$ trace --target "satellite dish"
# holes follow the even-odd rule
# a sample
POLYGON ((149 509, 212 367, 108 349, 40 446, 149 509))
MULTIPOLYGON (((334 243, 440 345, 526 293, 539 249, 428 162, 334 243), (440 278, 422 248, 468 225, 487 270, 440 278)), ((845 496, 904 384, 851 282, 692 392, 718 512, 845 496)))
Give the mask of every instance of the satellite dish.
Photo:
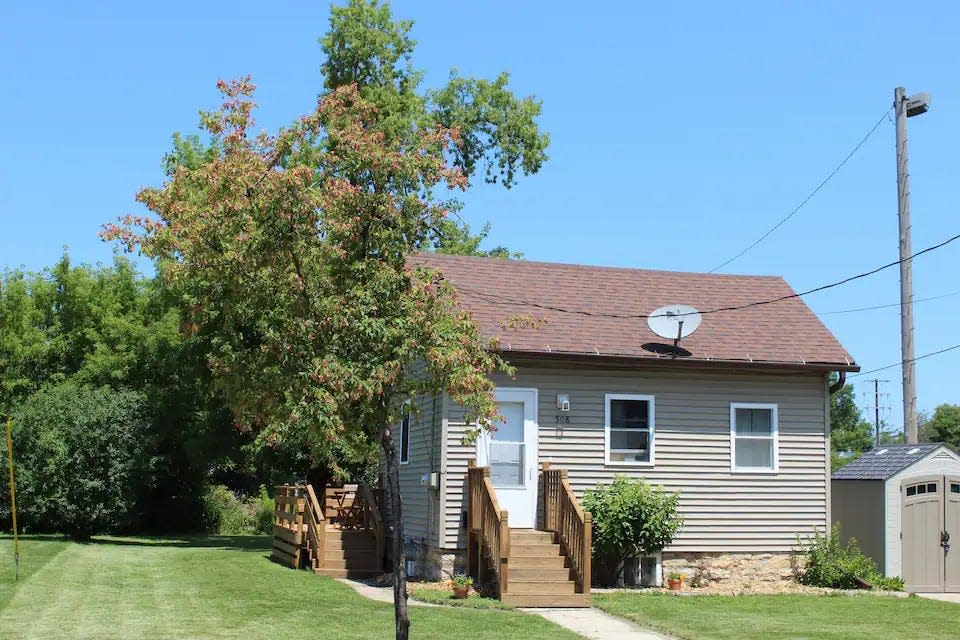
POLYGON ((674 347, 679 346, 680 340, 694 333, 700 327, 702 316, 696 308, 688 305, 675 304, 662 307, 652 312, 648 317, 648 325, 651 331, 661 337, 674 340, 674 347))

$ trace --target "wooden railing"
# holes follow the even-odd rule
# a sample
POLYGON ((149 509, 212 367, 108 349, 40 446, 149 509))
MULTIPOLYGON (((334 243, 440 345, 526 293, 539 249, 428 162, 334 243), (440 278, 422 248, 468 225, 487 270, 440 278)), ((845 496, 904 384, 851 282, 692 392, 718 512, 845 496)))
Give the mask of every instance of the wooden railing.
POLYGON ((307 484, 277 486, 275 490, 275 512, 272 559, 295 568, 300 568, 305 557, 311 569, 315 571, 323 568, 328 524, 338 529, 357 530, 367 530, 373 533, 376 545, 376 557, 382 564, 386 543, 386 527, 373 492, 366 485, 351 485, 341 488, 327 487, 319 498, 312 485, 307 484))
POLYGON ((569 559, 575 577, 577 593, 589 593, 591 581, 592 535, 592 515, 588 512, 584 512, 569 483, 566 469, 552 469, 549 462, 542 462, 544 516, 544 529, 555 533, 561 546, 561 550, 569 559))
POLYGON ((284 485, 275 488, 275 504, 272 551, 271 556, 275 561, 297 568, 300 564, 303 542, 305 497, 300 486, 284 485))
POLYGON ((471 460, 468 470, 468 530, 475 539, 478 553, 477 562, 478 579, 482 582, 488 561, 495 575, 500 598, 507 592, 509 587, 508 560, 510 552, 510 531, 508 521, 508 512, 500 509, 490 477, 489 467, 476 467, 471 460))
POLYGON ((325 536, 326 520, 324 511, 311 484, 305 484, 306 501, 304 519, 306 528, 304 540, 308 551, 311 568, 315 571, 321 567, 324 559, 326 535, 325 536))
POLYGON ((368 486, 361 484, 358 488, 357 498, 361 504, 363 525, 365 529, 371 529, 374 533, 376 544, 376 557, 382 564, 385 552, 386 528, 376 500, 374 494, 368 486))

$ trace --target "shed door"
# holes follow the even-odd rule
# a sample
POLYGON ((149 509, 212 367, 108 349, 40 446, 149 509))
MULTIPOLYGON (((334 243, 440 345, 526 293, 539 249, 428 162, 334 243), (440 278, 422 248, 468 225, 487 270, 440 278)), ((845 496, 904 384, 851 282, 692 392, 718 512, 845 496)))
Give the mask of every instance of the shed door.
POLYGON ((904 481, 902 485, 902 571, 907 590, 915 592, 935 592, 944 590, 944 549, 941 545, 941 535, 943 531, 944 507, 942 496, 943 476, 923 478, 914 478, 904 481))
POLYGON ((945 591, 952 592, 960 592, 960 476, 947 476, 944 480, 944 495, 945 525, 944 530, 948 537, 945 542, 946 567, 945 572, 945 591))

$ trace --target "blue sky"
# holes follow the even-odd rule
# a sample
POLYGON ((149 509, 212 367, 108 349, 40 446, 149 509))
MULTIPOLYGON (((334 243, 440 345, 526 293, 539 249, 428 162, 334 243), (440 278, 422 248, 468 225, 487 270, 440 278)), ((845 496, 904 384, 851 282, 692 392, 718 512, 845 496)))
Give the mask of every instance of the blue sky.
MULTIPOLYGON (((522 251, 530 259, 678 270, 708 270, 736 253, 797 204, 844 157, 890 106, 895 85, 933 94, 933 110, 909 123, 915 250, 960 232, 956 151, 960 146, 960 85, 956 77, 958 5, 931 1, 911 8, 895 2, 611 3, 506 2, 445 3, 394 1, 396 15, 415 20, 416 64, 426 71, 426 87, 442 83, 453 65, 466 75, 489 76, 509 69, 516 92, 537 94, 544 102, 542 125, 553 136, 546 167, 510 191, 479 185, 467 195, 465 217, 476 224, 493 221, 492 240, 522 251)), ((250 72, 259 85, 259 125, 272 130, 310 108, 321 85, 318 37, 327 29, 327 3, 324 2, 7 3, 0 16, 0 123, 0 265, 40 268, 56 260, 66 245, 75 261, 109 261, 113 249, 96 238, 100 225, 137 208, 132 198, 139 186, 158 184, 171 132, 195 130, 198 110, 216 104, 215 80, 250 72)), ((781 274, 799 291, 897 259, 894 127, 885 121, 854 158, 808 205, 761 245, 725 268, 724 272, 781 274)), ((899 311, 892 309, 820 316, 867 370, 899 361, 899 311)), ((806 299, 817 313, 897 302, 898 272, 894 269, 806 299)), ((917 355, 959 343, 960 295, 916 305, 917 355)), ((960 350, 917 363, 919 407, 928 410, 942 402, 960 402, 960 350)), ((914 285, 917 298, 960 291, 960 242, 915 261, 914 285)), ((900 427, 899 368, 877 374, 887 380, 890 425, 900 427)))

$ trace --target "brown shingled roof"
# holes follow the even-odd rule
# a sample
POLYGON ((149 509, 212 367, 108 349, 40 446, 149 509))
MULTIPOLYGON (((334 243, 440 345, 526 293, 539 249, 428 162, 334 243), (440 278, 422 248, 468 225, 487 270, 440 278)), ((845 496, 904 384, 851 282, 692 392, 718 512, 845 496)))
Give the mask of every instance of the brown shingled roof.
MULTIPOLYGON (((644 317, 612 317, 608 315, 645 315, 667 304, 689 304, 702 311, 771 299, 795 293, 781 277, 708 274, 589 266, 487 258, 421 254, 411 260, 437 269, 457 288, 460 304, 472 313, 485 335, 499 335, 504 352, 545 353, 630 358, 665 358, 656 352, 656 344, 671 343, 651 332, 644 317), (501 323, 522 314, 546 321, 538 327, 504 329, 501 323), (569 313, 543 307, 553 307, 585 313, 569 313)), ((704 314, 699 330, 683 340, 682 347, 691 353, 684 360, 793 365, 858 371, 853 358, 799 297, 784 301, 730 312, 704 314)))

